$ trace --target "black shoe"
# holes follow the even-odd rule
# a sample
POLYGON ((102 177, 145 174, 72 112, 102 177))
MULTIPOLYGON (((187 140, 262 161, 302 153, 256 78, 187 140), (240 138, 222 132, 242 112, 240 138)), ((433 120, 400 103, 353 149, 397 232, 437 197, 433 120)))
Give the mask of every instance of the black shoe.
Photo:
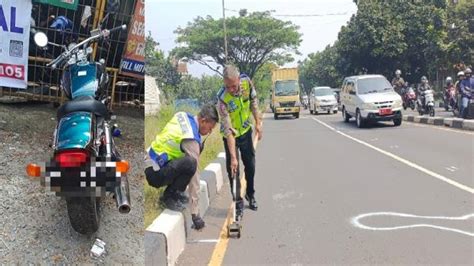
POLYGON ((185 192, 177 191, 173 194, 174 198, 184 205, 188 204, 189 202, 189 198, 186 194, 185 192))
POLYGON ((205 223, 203 219, 198 215, 192 214, 192 219, 194 227, 194 229, 199 230, 200 230, 205 227, 205 223))
POLYGON ((172 197, 166 196, 164 196, 160 198, 161 203, 167 208, 174 211, 178 211, 180 212, 184 210, 185 208, 185 206, 178 201, 172 197))
POLYGON ((249 203, 249 208, 252 210, 256 211, 258 208, 258 206, 254 196, 252 196, 246 195, 245 197, 246 199, 249 203))

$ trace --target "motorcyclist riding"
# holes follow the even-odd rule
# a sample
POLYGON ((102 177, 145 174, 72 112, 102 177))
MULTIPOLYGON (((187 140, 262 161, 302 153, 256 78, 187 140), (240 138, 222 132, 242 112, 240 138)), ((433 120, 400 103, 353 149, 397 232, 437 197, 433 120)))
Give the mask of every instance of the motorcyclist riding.
POLYGON ((455 84, 456 91, 456 95, 457 107, 459 111, 461 108, 461 87, 461 83, 465 78, 465 74, 463 71, 459 71, 457 74, 457 79, 458 79, 455 84))
POLYGON ((464 71, 465 75, 465 79, 461 82, 460 89, 461 95, 460 116, 462 118, 467 118, 468 108, 469 103, 472 99, 472 95, 474 87, 474 77, 472 77, 472 72, 470 68, 468 68, 464 71))
POLYGON ((405 82, 403 78, 401 76, 401 70, 397 69, 395 72, 395 76, 392 80, 392 83, 391 83, 394 89, 397 93, 401 95, 402 94, 402 90, 405 84, 405 82))
POLYGON ((451 106, 455 106, 456 96, 455 98, 455 93, 451 93, 454 92, 455 92, 456 89, 453 83, 453 81, 451 77, 447 77, 446 80, 446 85, 444 88, 444 102, 445 110, 447 111, 450 105, 451 106))
POLYGON ((419 85, 417 90, 418 94, 418 98, 422 107, 424 108, 425 106, 425 99, 424 92, 427 90, 431 90, 431 88, 429 84, 428 83, 428 78, 427 80, 426 76, 422 76, 421 80, 421 84, 419 85))

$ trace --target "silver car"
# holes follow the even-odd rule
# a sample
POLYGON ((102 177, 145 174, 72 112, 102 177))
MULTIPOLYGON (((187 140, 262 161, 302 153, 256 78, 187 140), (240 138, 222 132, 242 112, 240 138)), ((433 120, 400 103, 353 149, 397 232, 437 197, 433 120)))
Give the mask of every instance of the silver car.
POLYGON ((316 87, 311 90, 309 108, 311 114, 317 114, 323 112, 327 112, 328 114, 332 112, 336 114, 338 110, 338 103, 333 90, 329 87, 316 87))

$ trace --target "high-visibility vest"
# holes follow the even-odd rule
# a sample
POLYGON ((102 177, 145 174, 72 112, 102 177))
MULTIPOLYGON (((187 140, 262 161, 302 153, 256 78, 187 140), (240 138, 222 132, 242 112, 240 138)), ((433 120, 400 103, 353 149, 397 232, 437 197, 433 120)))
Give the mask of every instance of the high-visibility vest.
POLYGON ((158 163, 161 168, 170 161, 181 158, 185 155, 181 148, 182 141, 187 139, 196 140, 201 147, 201 137, 199 133, 199 128, 193 115, 185 112, 178 112, 173 117, 166 125, 162 131, 158 134, 152 143, 148 153, 151 159, 158 163))
MULTIPOLYGON (((236 130, 236 137, 243 135, 248 132, 251 128, 251 119, 250 121, 251 113, 250 103, 251 87, 250 79, 247 75, 243 74, 240 77, 240 85, 241 93, 239 96, 235 96, 227 92, 224 86, 219 90, 218 95, 218 100, 222 101, 225 105, 228 112, 231 120, 231 124, 232 128, 236 130)), ((224 129, 221 125, 221 133, 223 134, 224 129)))

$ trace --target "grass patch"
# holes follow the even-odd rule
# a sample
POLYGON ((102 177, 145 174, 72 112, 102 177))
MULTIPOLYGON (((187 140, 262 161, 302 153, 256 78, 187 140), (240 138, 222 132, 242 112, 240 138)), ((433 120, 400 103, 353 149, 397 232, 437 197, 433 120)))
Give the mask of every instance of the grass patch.
MULTIPOLYGON (((145 117, 145 148, 149 147, 156 136, 157 133, 161 131, 174 114, 179 111, 184 111, 197 114, 199 110, 191 109, 187 109, 185 110, 181 108, 178 110, 171 106, 162 106, 162 107, 157 115, 145 117)), ((149 184, 145 181, 144 187, 145 203, 145 213, 144 218, 145 228, 149 226, 153 221, 161 212, 163 210, 159 202, 159 198, 164 191, 164 187, 157 189, 148 185, 149 184)), ((216 158, 217 154, 223 150, 223 142, 219 130, 219 125, 216 126, 211 135, 206 140, 204 149, 200 157, 199 164, 199 169, 202 170, 212 161, 216 158)))

